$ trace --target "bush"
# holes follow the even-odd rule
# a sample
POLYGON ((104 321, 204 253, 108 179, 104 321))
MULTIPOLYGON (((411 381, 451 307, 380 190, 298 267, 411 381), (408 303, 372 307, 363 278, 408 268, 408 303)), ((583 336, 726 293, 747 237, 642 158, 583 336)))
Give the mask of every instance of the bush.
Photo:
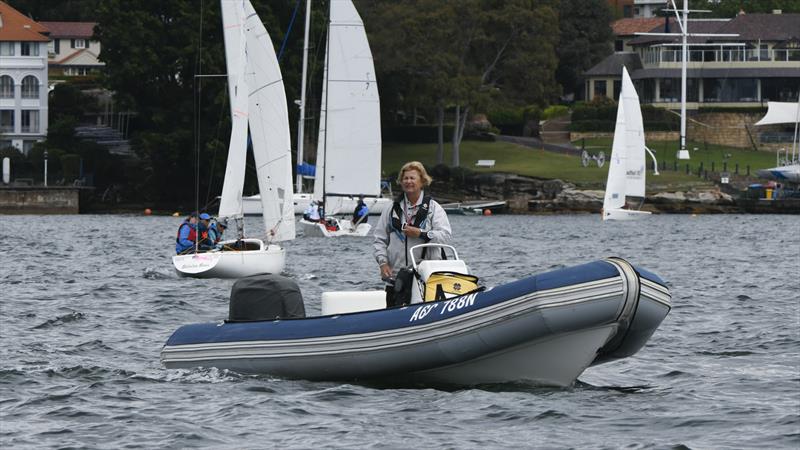
POLYGON ((563 116, 569 113, 569 108, 564 105, 553 105, 546 108, 542 114, 541 118, 545 120, 549 120, 556 117, 563 116))

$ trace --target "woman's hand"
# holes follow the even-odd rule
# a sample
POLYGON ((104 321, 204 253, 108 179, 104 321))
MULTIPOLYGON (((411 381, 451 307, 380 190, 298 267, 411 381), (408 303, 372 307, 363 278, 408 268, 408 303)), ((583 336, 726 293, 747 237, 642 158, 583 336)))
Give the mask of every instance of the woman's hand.
POLYGON ((419 238, 421 234, 421 229, 413 226, 407 225, 403 228, 403 232, 406 236, 415 238, 419 238))
POLYGON ((380 266, 381 278, 383 279, 387 279, 391 278, 392 274, 392 270, 389 264, 383 264, 380 266))

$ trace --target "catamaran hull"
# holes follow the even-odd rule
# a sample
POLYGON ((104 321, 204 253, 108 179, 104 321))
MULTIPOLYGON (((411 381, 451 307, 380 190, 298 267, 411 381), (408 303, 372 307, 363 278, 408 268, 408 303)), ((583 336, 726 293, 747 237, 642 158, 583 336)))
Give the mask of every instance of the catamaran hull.
POLYGON ((800 164, 792 164, 794 165, 789 165, 760 170, 756 171, 756 175, 761 178, 779 181, 781 182, 800 183, 800 164))
POLYGON ((603 221, 608 220, 627 221, 638 220, 646 217, 652 214, 648 211, 617 209, 603 210, 603 221))
MULTIPOLYGON (((377 198, 363 198, 368 207, 370 215, 380 215, 386 209, 392 206, 393 200, 389 198, 381 197, 377 198)), ((242 197, 244 215, 256 215, 261 216, 262 210, 260 195, 242 197)), ((304 193, 297 193, 293 195, 294 211, 295 215, 302 215, 306 210, 312 200, 312 194, 304 193)), ((347 214, 352 213, 357 203, 357 198, 345 198, 340 212, 347 214)))
POLYGON ((466 386, 487 383, 528 382, 541 385, 568 386, 589 366, 630 356, 642 348, 670 310, 670 293, 658 276, 615 258, 533 276, 484 291, 448 300, 412 305, 400 308, 309 318, 240 323, 213 323, 182 326, 170 337, 160 356, 166 368, 215 367, 246 373, 260 373, 299 379, 440 383, 466 386))
POLYGON ((353 229, 352 222, 346 220, 336 220, 340 228, 337 230, 329 230, 322 224, 318 222, 311 222, 301 218, 300 223, 304 236, 309 237, 334 237, 347 236, 362 237, 367 236, 371 229, 371 225, 367 223, 362 223, 353 229))
POLYGON ((261 249, 257 250, 229 251, 219 251, 173 256, 173 264, 179 276, 199 278, 238 278, 261 274, 280 274, 285 266, 285 250, 277 245, 271 245, 264 247, 263 244, 261 249))

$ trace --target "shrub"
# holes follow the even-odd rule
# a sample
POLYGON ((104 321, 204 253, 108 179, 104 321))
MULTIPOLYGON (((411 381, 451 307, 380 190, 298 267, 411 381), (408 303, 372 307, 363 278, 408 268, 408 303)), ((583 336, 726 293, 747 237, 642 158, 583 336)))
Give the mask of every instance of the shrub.
POLYGON ((543 113, 541 117, 542 119, 547 120, 568 114, 569 110, 568 106, 562 105, 553 105, 546 108, 543 113))

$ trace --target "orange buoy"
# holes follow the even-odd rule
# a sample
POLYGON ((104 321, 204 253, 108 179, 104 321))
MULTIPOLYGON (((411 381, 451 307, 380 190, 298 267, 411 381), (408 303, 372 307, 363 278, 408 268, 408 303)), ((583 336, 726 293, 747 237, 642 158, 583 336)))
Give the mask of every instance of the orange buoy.
POLYGON ((148 216, 152 214, 152 210, 150 208, 146 208, 144 211, 144 215, 148 215, 148 216))
POLYGON ((492 211, 490 209, 486 209, 483 211, 483 215, 486 216, 490 216, 492 215, 492 211))

